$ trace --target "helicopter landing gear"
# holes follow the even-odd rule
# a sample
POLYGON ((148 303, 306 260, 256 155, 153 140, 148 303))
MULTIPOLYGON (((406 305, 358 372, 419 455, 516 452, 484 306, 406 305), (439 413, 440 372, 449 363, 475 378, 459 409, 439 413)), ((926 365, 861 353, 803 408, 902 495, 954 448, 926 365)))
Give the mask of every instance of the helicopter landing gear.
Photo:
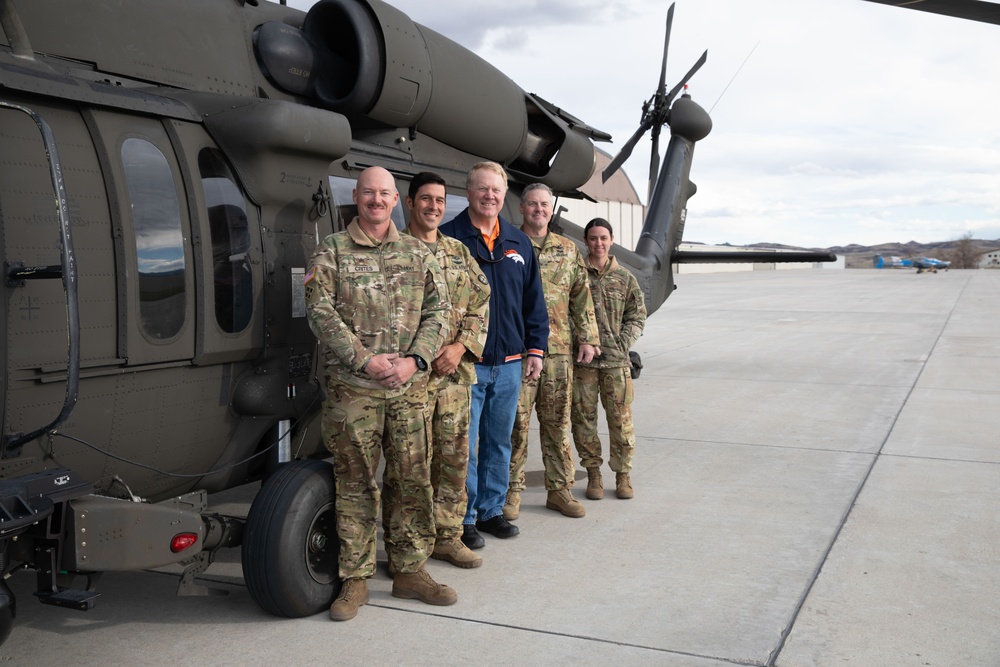
POLYGON ((332 466, 326 461, 303 460, 286 463, 266 481, 254 500, 247 518, 242 549, 242 558, 244 577, 251 596, 264 610, 277 616, 302 617, 316 614, 327 609, 339 591, 338 566, 339 543, 336 533, 334 478, 332 466))

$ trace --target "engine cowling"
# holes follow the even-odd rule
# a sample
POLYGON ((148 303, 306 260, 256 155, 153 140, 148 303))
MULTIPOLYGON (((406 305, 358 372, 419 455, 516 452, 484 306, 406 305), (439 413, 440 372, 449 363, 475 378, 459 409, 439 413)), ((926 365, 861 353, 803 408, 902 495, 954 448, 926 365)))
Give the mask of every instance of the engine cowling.
POLYGON ((354 119, 361 117, 390 127, 411 128, 466 153, 503 163, 519 180, 540 180, 556 190, 572 190, 587 182, 596 165, 596 153, 590 139, 538 104, 508 77, 474 53, 434 31, 413 22, 406 14, 380 0, 320 0, 307 13, 301 31, 282 24, 266 24, 258 28, 255 41, 259 63, 271 81, 286 91, 312 98, 316 104, 354 119))

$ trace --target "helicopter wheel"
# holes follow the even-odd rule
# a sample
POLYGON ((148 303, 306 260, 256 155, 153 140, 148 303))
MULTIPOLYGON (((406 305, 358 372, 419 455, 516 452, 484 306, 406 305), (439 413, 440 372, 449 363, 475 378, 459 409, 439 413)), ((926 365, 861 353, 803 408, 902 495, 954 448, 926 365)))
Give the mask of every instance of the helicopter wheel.
POLYGON ((5 643, 14 626, 14 621, 16 604, 14 595, 4 579, 0 575, 0 644, 5 643))
POLYGON ((339 591, 338 566, 339 542, 336 532, 334 475, 332 465, 325 461, 304 460, 286 463, 266 481, 254 499, 247 517, 242 548, 242 562, 245 581, 251 596, 264 610, 274 615, 294 618, 316 614, 327 609, 339 591))

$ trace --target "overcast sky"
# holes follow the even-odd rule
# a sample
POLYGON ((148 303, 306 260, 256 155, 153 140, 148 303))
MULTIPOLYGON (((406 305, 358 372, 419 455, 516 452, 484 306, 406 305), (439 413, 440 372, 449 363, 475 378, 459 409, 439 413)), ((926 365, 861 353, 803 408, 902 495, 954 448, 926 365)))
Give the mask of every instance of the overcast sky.
MULTIPOLYGON (((690 80, 692 98, 712 113, 714 131, 697 145, 691 174, 700 191, 690 202, 684 240, 736 244, 772 242, 811 247, 892 242, 953 240, 970 231, 975 238, 1000 239, 1000 27, 854 0, 677 0, 667 72, 670 88, 707 48, 709 62, 690 80)), ((613 143, 598 145, 613 155, 638 127, 642 102, 652 96, 659 76, 668 1, 645 0, 434 0, 391 0, 412 19, 464 45, 510 76, 515 82, 613 136, 613 143)), ((641 140, 624 169, 645 199, 650 141, 641 140)), ((289 0, 291 5, 307 9, 309 0, 289 0)))

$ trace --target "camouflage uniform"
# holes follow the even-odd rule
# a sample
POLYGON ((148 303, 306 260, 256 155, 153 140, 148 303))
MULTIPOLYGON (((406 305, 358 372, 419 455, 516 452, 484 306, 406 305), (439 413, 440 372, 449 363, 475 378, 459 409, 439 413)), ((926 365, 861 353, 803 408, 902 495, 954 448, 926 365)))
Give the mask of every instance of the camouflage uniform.
POLYGON ((629 473, 631 469, 635 439, 630 405, 634 396, 628 352, 642 332, 647 316, 641 291, 633 274, 619 265, 613 255, 600 271, 588 264, 587 268, 600 332, 602 356, 588 364, 575 364, 573 389, 572 428, 574 442, 584 468, 599 468, 602 464, 600 440, 597 433, 597 404, 599 395, 607 416, 610 444, 610 468, 617 473, 629 473))
POLYGON ((387 389, 366 374, 363 367, 377 353, 415 354, 432 361, 447 332, 447 297, 439 267, 431 252, 415 238, 400 235, 392 225, 380 243, 366 235, 355 218, 346 230, 327 237, 313 255, 305 282, 310 326, 322 344, 326 359, 328 397, 324 405, 323 436, 327 447, 334 455, 337 531, 340 540, 339 575, 343 579, 372 577, 375 569, 376 535, 379 495, 376 474, 381 449, 385 454, 385 465, 400 490, 401 499, 391 521, 396 544, 389 556, 398 572, 407 573, 418 571, 433 549, 435 535, 426 428, 427 373, 418 372, 400 388, 387 389))
POLYGON ((524 491, 528 433, 532 407, 536 408, 540 426, 540 437, 546 489, 552 491, 572 487, 574 480, 574 468, 570 438, 570 420, 573 379, 573 353, 576 346, 582 344, 598 345, 599 335, 592 298, 588 284, 586 267, 576 245, 567 238, 551 232, 541 241, 531 240, 538 258, 550 329, 547 354, 539 378, 522 384, 511 440, 512 444, 509 491, 524 491))
MULTIPOLYGON (((467 502, 466 479, 468 470, 471 385, 476 383, 474 361, 481 356, 487 336, 490 287, 488 281, 464 244, 452 238, 439 234, 434 252, 443 274, 451 306, 449 335, 443 345, 457 342, 465 346, 466 352, 455 372, 447 377, 432 370, 428 385, 428 414, 432 444, 431 480, 434 491, 434 508, 437 540, 450 541, 460 538, 467 502)), ((391 480, 386 479, 383 488, 384 496, 383 511, 392 514, 398 505, 397 491, 391 480)), ((384 515, 383 520, 387 544, 393 541, 390 521, 384 515)))

